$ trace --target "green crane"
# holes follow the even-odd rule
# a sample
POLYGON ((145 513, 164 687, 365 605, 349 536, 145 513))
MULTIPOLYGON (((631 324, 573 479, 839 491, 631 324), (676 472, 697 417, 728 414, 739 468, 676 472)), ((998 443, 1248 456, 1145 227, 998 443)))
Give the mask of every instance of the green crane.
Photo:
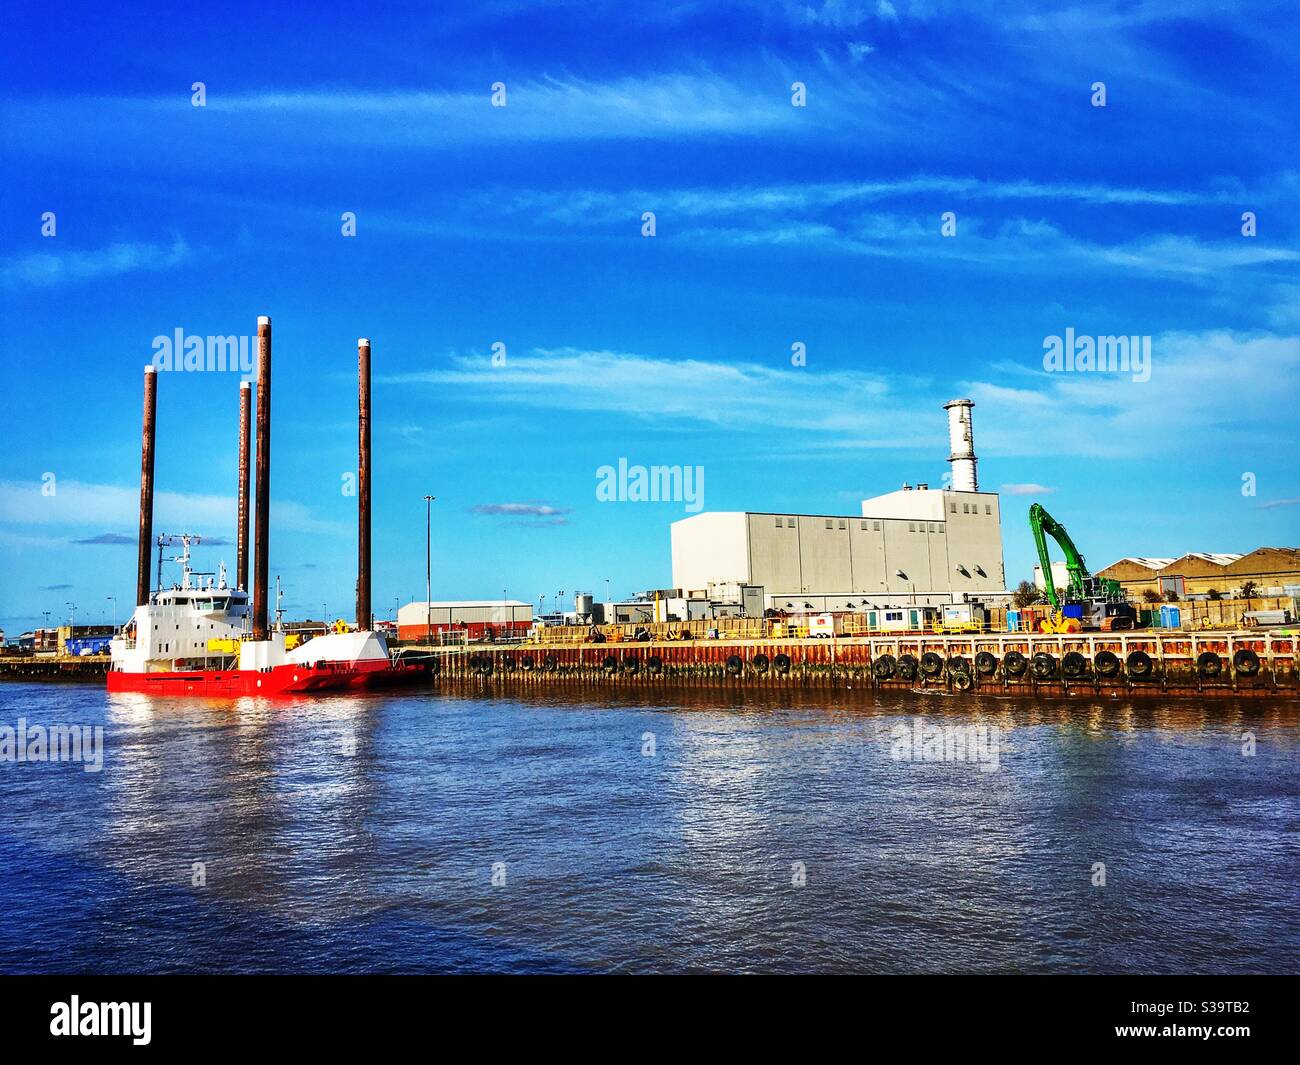
POLYGON ((1060 599, 1052 576, 1051 561, 1046 540, 1047 535, 1052 536, 1062 548, 1069 577, 1068 598, 1077 601, 1119 598, 1122 594, 1119 582, 1094 578, 1089 573, 1083 557, 1069 536, 1064 526, 1051 517, 1041 504, 1035 503, 1030 508, 1029 519, 1043 575, 1046 598, 1054 610, 1060 608, 1060 599))

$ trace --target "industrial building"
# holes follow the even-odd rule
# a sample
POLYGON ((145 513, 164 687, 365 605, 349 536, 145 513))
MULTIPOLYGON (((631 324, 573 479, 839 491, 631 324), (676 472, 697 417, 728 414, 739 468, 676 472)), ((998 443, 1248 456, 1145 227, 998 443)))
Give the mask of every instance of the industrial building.
POLYGON ((976 599, 989 600, 1006 595, 998 494, 979 491, 971 412, 973 401, 961 398, 944 405, 949 417, 951 488, 932 489, 925 482, 862 501, 860 514, 794 514, 775 512, 706 512, 674 522, 671 529, 673 585, 689 598, 709 598, 709 588, 724 584, 761 589, 767 606, 790 611, 837 611, 906 604, 939 605, 976 599))
POLYGON ((498 600, 413 602, 400 607, 397 616, 398 640, 416 640, 431 636, 437 640, 445 632, 465 633, 469 640, 521 637, 527 634, 533 622, 533 605, 516 600, 498 600))
POLYGON ((1177 558, 1127 557, 1101 570, 1098 576, 1118 581, 1130 598, 1138 598, 1148 591, 1163 597, 1171 593, 1178 599, 1207 595, 1211 592, 1234 597, 1247 582, 1254 584, 1257 596, 1294 596, 1300 594, 1300 548, 1261 547, 1247 554, 1191 552, 1177 558))

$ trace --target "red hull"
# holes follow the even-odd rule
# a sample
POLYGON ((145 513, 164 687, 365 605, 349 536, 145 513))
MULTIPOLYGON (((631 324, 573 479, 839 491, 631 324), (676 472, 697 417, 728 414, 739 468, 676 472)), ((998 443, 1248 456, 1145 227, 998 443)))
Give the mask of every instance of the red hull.
POLYGON ((111 671, 107 674, 107 691, 112 692, 135 692, 165 696, 235 697, 254 696, 272 697, 308 693, 380 688, 416 683, 430 674, 420 665, 392 665, 386 661, 349 663, 321 663, 315 666, 288 664, 264 670, 182 671, 138 673, 111 671))

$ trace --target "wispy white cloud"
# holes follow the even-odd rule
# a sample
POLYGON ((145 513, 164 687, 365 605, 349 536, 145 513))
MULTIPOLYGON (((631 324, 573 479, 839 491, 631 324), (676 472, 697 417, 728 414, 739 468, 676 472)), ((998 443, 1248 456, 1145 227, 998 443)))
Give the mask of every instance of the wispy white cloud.
MULTIPOLYGON (((774 433, 797 432, 802 452, 934 448, 944 439, 943 419, 920 420, 915 413, 951 399, 952 381, 931 379, 918 372, 879 376, 854 370, 819 370, 791 367, 783 361, 729 363, 566 348, 514 355, 506 366, 493 367, 487 358, 452 356, 442 367, 386 378, 387 382, 449 388, 477 403, 539 410, 610 414, 713 440, 724 426, 728 438, 771 438, 774 433)), ((1260 390, 1258 381, 1300 381, 1300 337, 1214 332, 1161 334, 1153 339, 1150 380, 1137 382, 1131 375, 1095 373, 1049 373, 1042 368, 1042 349, 1027 351, 957 385, 981 406, 977 436, 981 454, 1039 455, 1047 439, 1057 454, 1110 457, 1131 454, 1134 439, 1150 454, 1199 454, 1210 448, 1239 450, 1245 464, 1255 448, 1268 445, 1274 424, 1286 424, 1298 400, 1294 386, 1260 390), (1156 424, 1189 427, 1185 435, 1151 432, 1156 424), (1251 427, 1241 424, 1241 410, 1251 410, 1251 427)), ((1042 485, 1025 485, 1025 491, 1051 491, 1042 485)))
MULTIPOLYGON (((0 481, 0 521, 10 525, 109 529, 100 536, 123 535, 135 542, 134 529, 139 510, 139 487, 89 483, 59 479, 54 495, 47 495, 41 482, 0 481)), ((155 494, 155 525, 183 528, 209 533, 217 545, 216 531, 232 528, 235 521, 235 501, 232 497, 163 491, 155 494)), ((346 531, 343 525, 318 519, 304 505, 288 500, 271 502, 272 526, 294 532, 332 534, 346 531)))
POLYGON ((1048 494, 1053 492, 1057 489, 1035 483, 1010 483, 1000 485, 1000 492, 1005 495, 1020 496, 1048 494))
POLYGON ((129 273, 166 270, 189 262, 194 254, 183 239, 178 236, 168 245, 145 243, 116 243, 94 250, 64 249, 56 245, 61 238, 46 238, 49 250, 8 256, 0 260, 0 284, 10 288, 33 287, 48 287, 85 282, 129 273))

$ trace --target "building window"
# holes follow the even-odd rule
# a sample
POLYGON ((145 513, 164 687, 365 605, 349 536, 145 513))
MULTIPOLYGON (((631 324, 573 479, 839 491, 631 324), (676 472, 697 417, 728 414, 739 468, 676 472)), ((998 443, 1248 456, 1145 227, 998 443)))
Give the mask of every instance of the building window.
POLYGON ((838 528, 842 530, 847 530, 847 523, 845 519, 840 519, 838 523, 838 528))
POLYGON ((1180 599, 1185 595, 1185 579, 1181 576, 1159 577, 1159 589, 1162 594, 1173 592, 1180 599))
POLYGON ((985 504, 985 511, 986 515, 991 515, 991 504, 985 504))
POLYGON ((865 520, 860 522, 860 527, 861 531, 868 531, 868 524, 865 520))
POLYGON ((826 529, 833 529, 833 520, 829 518, 825 520, 825 525, 826 529))
POLYGON ((957 505, 954 501, 951 505, 951 512, 955 514, 957 511, 957 505))
POLYGON ((929 525, 929 532, 934 533, 938 531, 936 523, 931 522, 929 525))
POLYGON ((909 522, 908 528, 909 532, 915 532, 915 523, 909 522))
POLYGON ((967 504, 963 503, 963 513, 969 513, 969 504, 967 504))
POLYGON ((880 521, 874 521, 873 526, 874 524, 874 531, 881 532, 881 525, 880 521))

